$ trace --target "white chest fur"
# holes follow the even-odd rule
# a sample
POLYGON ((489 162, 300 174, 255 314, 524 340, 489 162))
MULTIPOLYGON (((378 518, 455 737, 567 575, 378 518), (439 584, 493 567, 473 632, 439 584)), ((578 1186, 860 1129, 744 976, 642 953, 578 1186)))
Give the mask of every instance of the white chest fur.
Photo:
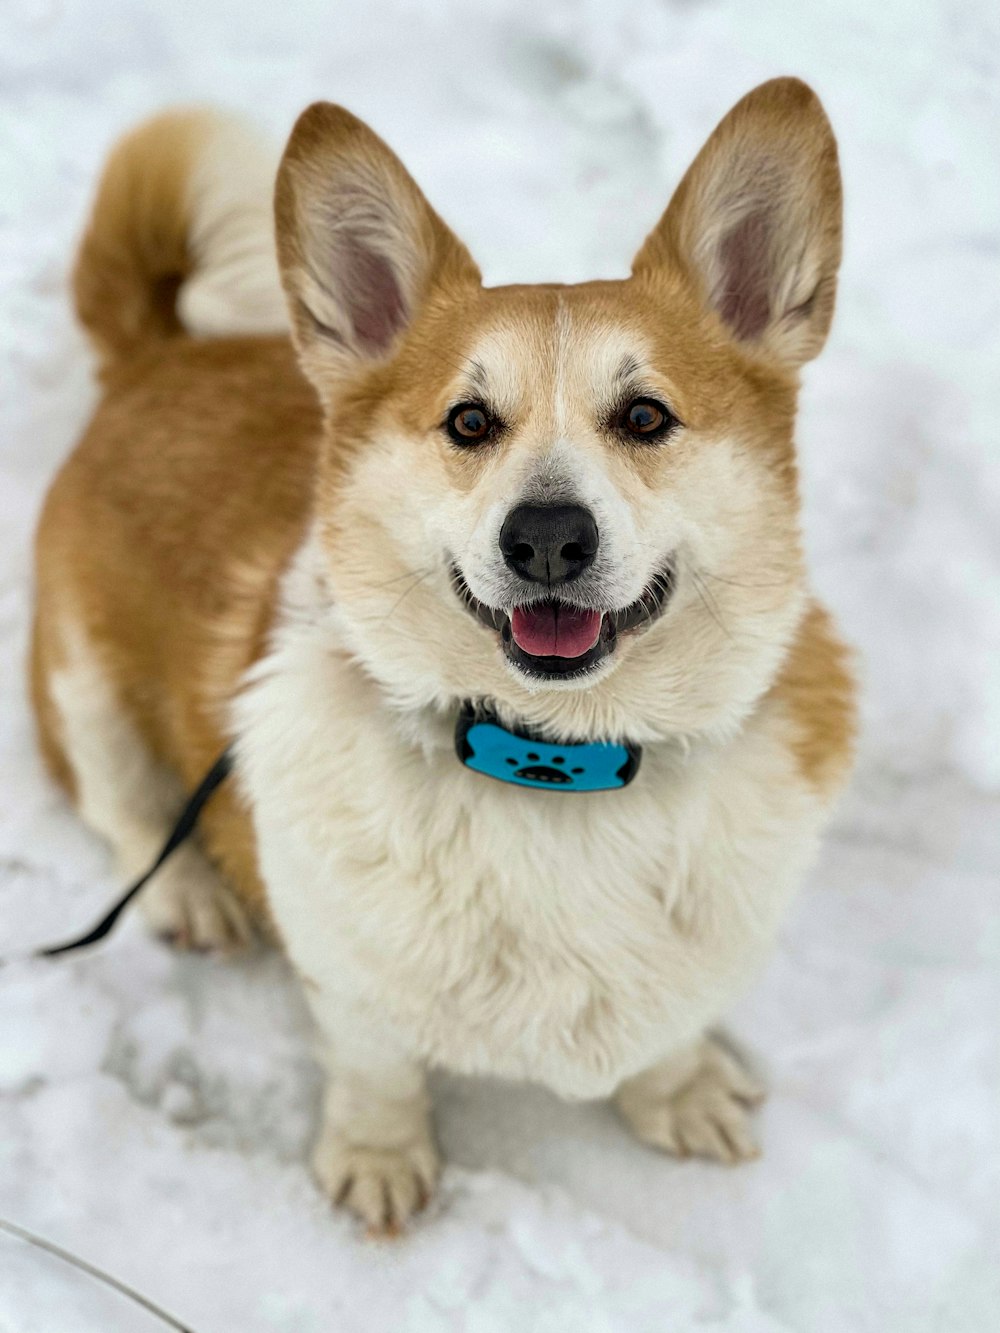
POLYGON ((471 772, 459 764, 447 737, 447 722, 422 745, 407 740, 377 690, 316 625, 290 623, 235 708, 238 767, 253 813, 271 906, 294 966, 313 985, 377 1016, 413 1056, 450 1068, 541 1080, 565 1095, 597 1096, 693 1037, 720 1013, 770 941, 787 899, 811 852, 822 810, 797 775, 777 718, 762 712, 738 738, 718 747, 647 746, 640 775, 627 790, 589 794, 526 791, 471 772))

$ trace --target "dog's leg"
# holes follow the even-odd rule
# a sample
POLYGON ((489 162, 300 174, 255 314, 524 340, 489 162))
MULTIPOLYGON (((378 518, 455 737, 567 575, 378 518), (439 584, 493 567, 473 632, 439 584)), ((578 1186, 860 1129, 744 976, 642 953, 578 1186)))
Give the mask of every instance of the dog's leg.
MULTIPOLYGON (((48 690, 58 718, 61 746, 74 777, 79 811, 85 822, 109 843, 115 856, 116 873, 124 886, 147 869, 160 850, 184 801, 179 784, 157 764, 124 710, 99 660, 82 638, 73 635, 72 650, 48 679, 48 690)), ((229 952, 249 942, 252 931, 238 900, 195 846, 189 843, 181 847, 141 892, 138 901, 154 932, 182 947, 229 952)))
POLYGON ((750 1122, 750 1110, 765 1097, 765 1090, 715 1037, 706 1036, 690 1047, 622 1084, 616 1095, 617 1107, 639 1139, 678 1157, 698 1155, 733 1165, 760 1155, 750 1122))
POLYGON ((392 1235, 430 1199, 439 1173, 439 1160, 433 1137, 423 1068, 403 1054, 376 1022, 336 996, 315 990, 307 982, 307 992, 325 1042, 328 1080, 324 1095, 321 1126, 312 1162, 317 1180, 335 1203, 348 1207, 367 1224, 372 1234, 392 1235))

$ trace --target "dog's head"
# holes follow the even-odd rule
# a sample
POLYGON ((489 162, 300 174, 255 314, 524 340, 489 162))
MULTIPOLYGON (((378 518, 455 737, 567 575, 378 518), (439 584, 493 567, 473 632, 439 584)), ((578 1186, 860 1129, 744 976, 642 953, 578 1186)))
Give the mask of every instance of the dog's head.
POLYGON ((328 415, 315 512, 333 600, 351 648, 398 701, 423 704, 487 695, 522 717, 577 735, 631 735, 634 739, 732 725, 767 687, 795 629, 804 599, 793 439, 798 366, 819 352, 831 321, 840 248, 840 188, 835 141, 817 97, 800 82, 784 79, 765 84, 744 98, 715 130, 634 261, 630 278, 571 286, 484 287, 474 262, 382 140, 344 109, 317 103, 298 119, 276 184, 279 257, 301 363, 320 393, 328 415))

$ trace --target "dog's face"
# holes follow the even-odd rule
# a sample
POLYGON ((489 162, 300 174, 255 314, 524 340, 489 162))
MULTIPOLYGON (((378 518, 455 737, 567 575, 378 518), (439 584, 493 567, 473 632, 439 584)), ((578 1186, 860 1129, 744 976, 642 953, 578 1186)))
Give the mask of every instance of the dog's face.
POLYGON ((700 155, 625 280, 560 287, 483 288, 475 265, 383 143, 345 111, 319 104, 300 118, 278 176, 278 242, 300 356, 328 408, 328 434, 317 495, 317 515, 332 596, 352 648, 376 678, 407 705, 488 696, 523 718, 559 727, 568 735, 630 735, 635 739, 733 724, 769 681, 796 625, 803 598, 792 431, 798 365, 821 347, 830 323, 839 250, 839 182, 834 141, 817 100, 803 85, 785 79, 758 89, 729 114, 700 155))

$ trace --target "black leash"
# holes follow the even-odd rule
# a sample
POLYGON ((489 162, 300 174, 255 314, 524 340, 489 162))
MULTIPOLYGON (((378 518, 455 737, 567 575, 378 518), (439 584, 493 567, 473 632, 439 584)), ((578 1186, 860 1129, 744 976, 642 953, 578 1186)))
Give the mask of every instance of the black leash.
POLYGON ((187 803, 156 860, 142 876, 131 884, 100 921, 87 933, 66 943, 36 950, 26 956, 33 958, 52 958, 90 946, 108 935, 123 912, 139 892, 173 853, 193 833, 204 805, 233 769, 232 749, 227 749, 213 765, 187 803))

